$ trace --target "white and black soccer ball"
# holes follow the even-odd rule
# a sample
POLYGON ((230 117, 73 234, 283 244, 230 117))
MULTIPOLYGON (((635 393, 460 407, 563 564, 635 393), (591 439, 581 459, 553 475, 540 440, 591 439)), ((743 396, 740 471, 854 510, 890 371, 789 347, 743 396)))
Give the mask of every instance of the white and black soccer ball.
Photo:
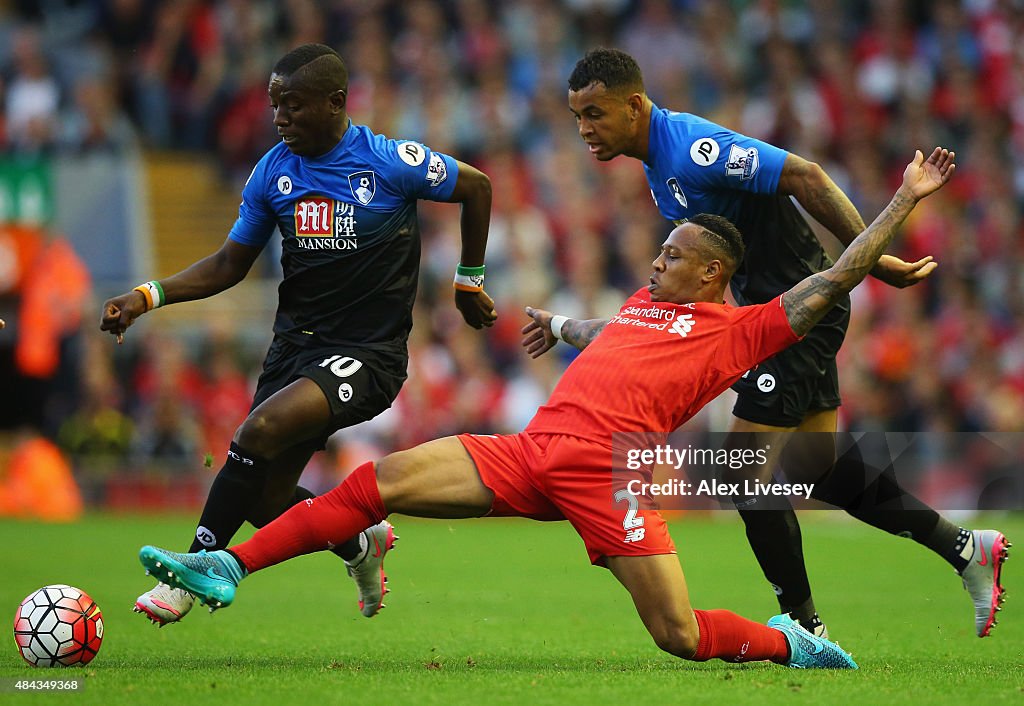
POLYGON ((104 628, 100 609, 84 591, 65 584, 56 584, 43 587, 27 596, 18 607, 14 619, 14 637, 21 655, 28 664, 37 667, 86 665, 96 656, 102 643, 104 628))

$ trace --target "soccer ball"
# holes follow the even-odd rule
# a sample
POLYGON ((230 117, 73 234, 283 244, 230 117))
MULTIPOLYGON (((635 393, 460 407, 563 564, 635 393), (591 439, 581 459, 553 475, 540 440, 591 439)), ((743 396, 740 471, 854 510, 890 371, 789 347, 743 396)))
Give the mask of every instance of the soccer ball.
POLYGON ((14 637, 20 653, 24 660, 33 666, 42 667, 85 665, 95 657, 101 646, 104 628, 100 609, 88 595, 79 589, 63 584, 56 584, 43 587, 26 597, 17 610, 14 619, 14 637))

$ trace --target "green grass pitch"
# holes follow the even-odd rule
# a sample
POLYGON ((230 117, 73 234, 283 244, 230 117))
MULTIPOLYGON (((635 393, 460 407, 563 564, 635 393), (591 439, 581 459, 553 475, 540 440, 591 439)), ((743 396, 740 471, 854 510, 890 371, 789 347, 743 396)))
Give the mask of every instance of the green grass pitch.
MULTIPOLYGON (((105 641, 97 660, 81 670, 35 670, 22 663, 9 632, 0 655, 0 679, 85 675, 84 690, 77 694, 0 695, 2 703, 147 704, 477 704, 781 703, 832 704, 991 704, 1024 702, 1024 559, 1011 557, 1004 575, 1010 598, 992 639, 974 637, 970 601, 949 566, 924 549, 828 512, 803 515, 805 547, 818 605, 832 633, 861 663, 858 673, 805 672, 766 664, 687 663, 659 652, 647 636, 626 594, 608 572, 588 566, 581 543, 568 525, 509 520, 443 521, 395 520, 402 540, 387 562, 393 590, 387 609, 370 621, 357 614, 353 587, 336 558, 326 554, 300 558, 251 577, 242 585, 235 605, 211 616, 198 605, 183 623, 158 630, 130 609, 136 595, 151 585, 135 558, 142 543, 179 548, 192 532, 192 518, 151 518, 96 515, 70 526, 0 521, 0 602, 10 621, 22 597, 46 583, 69 583, 88 591, 104 611, 105 641)), ((760 574, 735 516, 720 513, 672 522, 694 606, 727 608, 763 622, 775 612, 775 600, 760 574)), ((1024 515, 1001 516, 972 521, 971 526, 998 526, 1013 541, 1024 542, 1024 515)))

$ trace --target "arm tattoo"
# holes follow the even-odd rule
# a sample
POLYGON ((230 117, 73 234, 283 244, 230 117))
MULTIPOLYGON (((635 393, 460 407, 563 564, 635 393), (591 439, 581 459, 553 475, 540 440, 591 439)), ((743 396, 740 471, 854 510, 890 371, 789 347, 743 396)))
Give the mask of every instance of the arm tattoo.
POLYGON ((608 323, 609 319, 598 319, 584 320, 568 319, 563 325, 561 331, 561 339, 580 350, 582 350, 596 338, 608 323))
POLYGON ((916 204, 916 200, 899 190, 890 203, 868 228, 854 239, 832 267, 805 279, 783 295, 782 303, 793 330, 800 335, 804 335, 844 296, 865 278, 893 239, 897 229, 916 204))
POLYGON ((844 246, 848 246, 860 231, 864 230, 864 223, 856 209, 846 196, 826 175, 824 183, 806 186, 805 190, 797 196, 797 200, 809 213, 832 233, 844 246))
POLYGON ((825 273, 818 273, 807 278, 785 293, 782 299, 782 304, 792 329, 801 337, 806 334, 848 290, 842 289, 838 283, 829 279, 825 273))
POLYGON ((784 165, 780 187, 781 192, 791 194, 805 210, 827 229, 845 246, 849 245, 859 232, 864 230, 865 225, 856 208, 845 194, 821 168, 791 154, 784 165))

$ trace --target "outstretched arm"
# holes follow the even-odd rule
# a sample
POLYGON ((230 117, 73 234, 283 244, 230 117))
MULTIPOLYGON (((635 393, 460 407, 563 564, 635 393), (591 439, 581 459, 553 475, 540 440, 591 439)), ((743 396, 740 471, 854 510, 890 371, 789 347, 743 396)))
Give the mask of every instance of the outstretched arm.
MULTIPOLYGON (((194 263, 184 270, 159 282, 163 292, 163 305, 206 298, 225 290, 236 284, 244 278, 260 253, 261 249, 236 242, 228 238, 218 251, 194 263)), ((149 310, 149 304, 145 296, 136 289, 108 300, 104 303, 100 329, 115 335, 120 343, 127 328, 140 316, 149 310)))
POLYGON ((832 267, 805 279, 783 295, 782 302, 791 326, 798 335, 804 335, 844 296, 863 280, 877 263, 879 258, 891 242, 898 228, 919 200, 939 189, 951 178, 955 170, 955 153, 941 148, 936 148, 926 161, 919 150, 905 171, 902 184, 890 203, 865 231, 856 237, 832 267))
MULTIPOLYGON (((460 265, 469 268, 483 267, 488 235, 492 193, 490 180, 486 174, 458 160, 459 175, 450 200, 462 204, 461 221, 461 244, 460 265)), ((456 305, 467 324, 477 329, 492 326, 497 316, 492 299, 481 289, 476 291, 455 290, 456 305)))
MULTIPOLYGON (((787 157, 779 180, 778 191, 795 197, 802 207, 832 233, 844 246, 849 247, 855 237, 865 229, 865 224, 851 201, 819 165, 791 153, 787 157)), ((891 286, 901 288, 913 285, 928 277, 937 266, 932 257, 928 256, 916 262, 910 263, 891 255, 882 255, 871 271, 872 275, 891 286)))
POLYGON ((776 190, 780 193, 793 196, 805 210, 847 246, 865 229, 865 225, 859 213, 848 197, 832 180, 820 165, 791 153, 786 157, 776 190))
POLYGON ((557 317, 545 310, 526 307, 525 311, 533 320, 520 330, 524 336, 522 344, 533 359, 553 348, 559 338, 581 350, 592 342, 608 323, 610 319, 600 319, 580 320, 557 317), (552 321, 557 318, 562 319, 557 336, 552 330, 552 321))

